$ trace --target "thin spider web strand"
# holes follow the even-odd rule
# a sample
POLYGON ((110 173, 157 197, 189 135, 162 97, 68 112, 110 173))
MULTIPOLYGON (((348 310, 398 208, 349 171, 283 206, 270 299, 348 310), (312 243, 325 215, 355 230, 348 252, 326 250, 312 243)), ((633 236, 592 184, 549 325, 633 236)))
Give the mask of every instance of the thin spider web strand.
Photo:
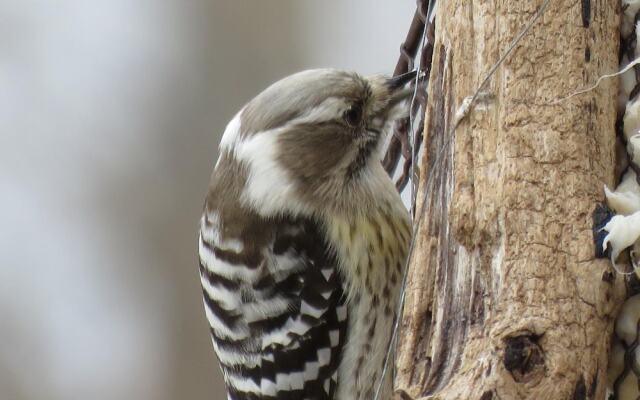
MULTIPOLYGON (((422 52, 424 48, 428 26, 428 12, 423 29, 419 53, 415 53, 418 60, 416 80, 414 87, 414 92, 410 104, 411 113, 409 117, 409 131, 411 144, 415 145, 414 119, 417 112, 414 115, 413 109, 417 95, 420 77, 422 60, 422 52)), ((374 400, 379 400, 380 393, 389 367, 389 362, 392 350, 396 345, 398 324, 400 319, 397 311, 391 339, 385 355, 383 367, 380 379, 377 385, 374 400)), ((410 154, 411 159, 410 164, 410 180, 411 178, 410 193, 411 204, 410 211, 412 216, 414 212, 415 202, 415 194, 414 163, 414 149, 412 148, 410 154)), ((406 261, 401 284, 401 303, 404 303, 404 289, 406 286, 407 274, 406 272, 408 261, 406 261)), ((420 217, 414 227, 412 234, 413 239, 416 235, 418 226, 425 208, 424 201, 420 211, 420 217)), ((409 259, 413 251, 415 240, 411 239, 408 254, 409 259)), ((434 2, 433 0, 430 5, 434 2)))
MULTIPOLYGON (((415 177, 415 166, 414 162, 417 137, 417 133, 414 127, 414 122, 416 115, 423 111, 420 107, 416 112, 411 114, 409 120, 409 131, 411 147, 410 152, 410 167, 409 178, 411 183, 410 188, 410 214, 415 216, 415 200, 417 184, 415 177)), ((410 110, 413 111, 418 91, 422 70, 422 53, 424 49, 428 24, 429 23, 425 22, 422 35, 419 53, 415 56, 418 57, 418 64, 416 70, 417 72, 413 95, 410 104, 410 110)), ((431 5, 434 2, 430 2, 431 5)))
MULTIPOLYGON (((477 99, 484 87, 493 76, 497 70, 504 62, 522 39, 529 31, 535 23, 544 13, 550 1, 551 0, 545 0, 533 17, 525 27, 516 37, 511 43, 505 52, 492 67, 476 90, 468 104, 467 111, 460 120, 464 118, 473 104, 477 99)), ((459 121, 456 121, 456 126, 459 121)))

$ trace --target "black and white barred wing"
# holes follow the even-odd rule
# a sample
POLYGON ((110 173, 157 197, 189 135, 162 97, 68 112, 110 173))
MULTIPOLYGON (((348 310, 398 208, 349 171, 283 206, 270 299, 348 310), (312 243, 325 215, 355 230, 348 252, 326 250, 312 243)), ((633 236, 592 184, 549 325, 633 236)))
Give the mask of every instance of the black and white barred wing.
POLYGON ((226 237, 223 233, 229 231, 215 212, 208 212, 202 219, 199 248, 201 277, 206 315, 212 333, 214 348, 220 362, 227 386, 229 399, 240 400, 249 399, 306 400, 333 399, 337 384, 337 369, 346 332, 346 308, 335 262, 315 225, 307 221, 258 221, 239 231, 235 237, 226 237))

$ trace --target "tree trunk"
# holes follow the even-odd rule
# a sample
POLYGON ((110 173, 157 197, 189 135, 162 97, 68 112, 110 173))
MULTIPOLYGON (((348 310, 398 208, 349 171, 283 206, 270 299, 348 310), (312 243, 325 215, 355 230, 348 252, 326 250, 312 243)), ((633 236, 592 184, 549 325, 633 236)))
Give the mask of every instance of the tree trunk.
POLYGON ((454 115, 465 96, 471 96, 486 74, 536 12, 543 1, 502 0, 493 1, 456 0, 439 2, 434 55, 430 79, 420 186, 417 211, 426 200, 426 211, 421 219, 410 269, 397 358, 396 387, 416 399, 510 400, 515 399, 604 399, 606 365, 613 320, 624 295, 623 277, 615 275, 607 260, 595 259, 592 231, 592 212, 603 199, 603 184, 614 186, 614 157, 617 80, 606 80, 599 88, 554 105, 554 101, 595 82, 599 76, 617 70, 619 38, 619 1, 552 0, 544 13, 485 87, 486 94, 456 129, 452 129, 454 115))

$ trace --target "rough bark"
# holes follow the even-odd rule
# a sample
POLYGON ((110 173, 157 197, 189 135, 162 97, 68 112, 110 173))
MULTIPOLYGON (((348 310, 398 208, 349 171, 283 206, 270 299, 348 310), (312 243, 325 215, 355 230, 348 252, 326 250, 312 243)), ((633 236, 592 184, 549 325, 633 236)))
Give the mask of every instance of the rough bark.
POLYGON ((604 399, 607 357, 613 319, 624 295, 623 277, 614 274, 607 260, 595 259, 592 232, 592 212, 603 199, 602 184, 613 185, 614 167, 616 80, 607 80, 598 89, 554 105, 550 103, 594 82, 600 75, 617 70, 619 1, 552 0, 545 12, 485 88, 487 95, 451 135, 454 115, 462 100, 471 94, 518 33, 534 15, 542 1, 503 0, 495 1, 454 0, 441 2, 437 16, 436 38, 425 127, 425 153, 421 167, 421 181, 417 210, 426 201, 426 213, 422 216, 408 279, 407 295, 398 348, 396 386, 415 399, 604 399), (437 156, 447 141, 451 141, 441 157, 437 156), (425 181, 433 173, 430 187, 425 181))

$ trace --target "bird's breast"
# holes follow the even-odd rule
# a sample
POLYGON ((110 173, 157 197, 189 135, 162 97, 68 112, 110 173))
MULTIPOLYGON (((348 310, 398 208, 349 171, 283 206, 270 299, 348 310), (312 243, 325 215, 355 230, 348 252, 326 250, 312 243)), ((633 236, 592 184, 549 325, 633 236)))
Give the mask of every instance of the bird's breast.
MULTIPOLYGON (((327 233, 329 240, 336 253, 345 291, 347 295, 349 322, 347 340, 339 370, 342 381, 338 385, 337 399, 348 399, 363 400, 372 398, 378 384, 382 378, 380 374, 392 335, 393 323, 396 313, 403 272, 410 240, 410 225, 408 214, 400 201, 397 208, 382 206, 368 214, 350 218, 336 217, 327 223, 327 233)), ((384 378, 382 398, 390 397, 391 384, 390 374, 384 378)))
POLYGON ((326 224, 328 241, 334 249, 338 258, 340 270, 345 280, 345 288, 350 296, 362 292, 390 296, 391 287, 399 283, 406 259, 410 238, 410 222, 407 211, 402 207, 382 207, 369 213, 350 217, 334 216, 326 224))

